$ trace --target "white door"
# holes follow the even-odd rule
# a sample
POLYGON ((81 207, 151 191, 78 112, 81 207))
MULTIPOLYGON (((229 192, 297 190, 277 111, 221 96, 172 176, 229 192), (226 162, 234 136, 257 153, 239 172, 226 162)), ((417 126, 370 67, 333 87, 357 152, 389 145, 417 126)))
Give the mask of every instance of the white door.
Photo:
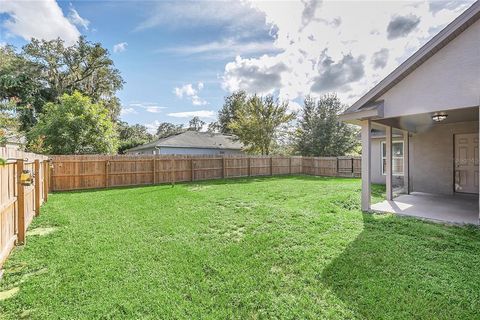
POLYGON ((465 193, 479 193, 479 174, 478 170, 479 166, 478 157, 479 153, 478 146, 478 140, 479 142, 478 134, 457 134, 455 137, 455 191, 465 193))

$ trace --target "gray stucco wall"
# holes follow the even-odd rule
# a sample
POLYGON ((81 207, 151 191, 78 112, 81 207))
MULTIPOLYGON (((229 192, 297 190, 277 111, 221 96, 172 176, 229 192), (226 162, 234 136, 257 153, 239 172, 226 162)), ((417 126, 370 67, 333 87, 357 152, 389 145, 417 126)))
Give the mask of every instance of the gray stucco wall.
POLYGON ((435 125, 429 130, 423 133, 414 134, 411 138, 410 159, 410 180, 412 191, 445 194, 453 194, 454 174, 454 134, 467 133, 478 133, 478 121, 477 121, 450 124, 439 124, 435 125))
POLYGON ((223 154, 227 155, 236 154, 243 154, 243 152, 236 150, 221 149, 197 148, 181 148, 165 147, 161 147, 158 154, 157 149, 152 148, 140 150, 129 153, 132 154, 150 155, 154 154, 171 155, 210 155, 223 154))

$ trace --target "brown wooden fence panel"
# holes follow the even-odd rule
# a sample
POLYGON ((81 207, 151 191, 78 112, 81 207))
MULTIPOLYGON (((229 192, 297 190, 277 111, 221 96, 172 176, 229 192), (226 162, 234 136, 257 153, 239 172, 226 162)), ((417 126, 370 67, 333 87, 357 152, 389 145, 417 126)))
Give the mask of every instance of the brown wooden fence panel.
POLYGON ((26 153, 18 150, 0 147, 0 157, 8 161, 6 164, 0 167, 0 269, 16 242, 17 243, 24 242, 25 234, 26 230, 34 217, 40 213, 39 210, 41 203, 45 202, 48 196, 48 183, 49 165, 47 157, 30 153, 26 153), (29 186, 24 186, 20 184, 19 177, 21 173, 20 169, 21 167, 35 174, 34 184, 29 186), (22 228, 19 227, 19 220, 21 223, 22 228), (24 215, 19 216, 20 212, 24 215))
POLYGON ((52 184, 52 190, 56 191, 99 188, 135 185, 144 185, 239 177, 298 174, 302 173, 307 175, 354 177, 360 176, 361 166, 361 160, 357 157, 319 157, 255 156, 237 155, 223 156, 213 155, 191 156, 166 156, 162 155, 142 156, 115 156, 92 155, 88 156, 52 156, 53 168, 51 176, 52 184))

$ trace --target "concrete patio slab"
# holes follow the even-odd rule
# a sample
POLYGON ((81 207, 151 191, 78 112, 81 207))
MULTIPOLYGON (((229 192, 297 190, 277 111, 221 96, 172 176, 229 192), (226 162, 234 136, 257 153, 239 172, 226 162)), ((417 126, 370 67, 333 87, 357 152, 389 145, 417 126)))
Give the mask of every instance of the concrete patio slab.
POLYGON ((385 212, 418 217, 420 218, 457 224, 472 224, 479 225, 479 200, 478 195, 463 194, 447 195, 430 194, 426 193, 415 192, 408 195, 401 195, 397 197, 392 201, 385 201, 371 205, 371 211, 385 212))

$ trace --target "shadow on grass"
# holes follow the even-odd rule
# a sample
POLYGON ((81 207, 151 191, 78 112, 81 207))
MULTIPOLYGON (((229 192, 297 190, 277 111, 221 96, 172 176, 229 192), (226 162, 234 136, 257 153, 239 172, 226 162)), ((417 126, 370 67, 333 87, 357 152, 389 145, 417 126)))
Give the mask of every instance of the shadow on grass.
POLYGON ((419 221, 413 218, 402 218, 390 215, 381 215, 363 214, 364 231, 352 242, 346 248, 322 273, 322 281, 330 287, 333 292, 361 318, 372 319, 469 319, 479 318, 480 302, 480 229, 473 227, 452 227, 419 221))

